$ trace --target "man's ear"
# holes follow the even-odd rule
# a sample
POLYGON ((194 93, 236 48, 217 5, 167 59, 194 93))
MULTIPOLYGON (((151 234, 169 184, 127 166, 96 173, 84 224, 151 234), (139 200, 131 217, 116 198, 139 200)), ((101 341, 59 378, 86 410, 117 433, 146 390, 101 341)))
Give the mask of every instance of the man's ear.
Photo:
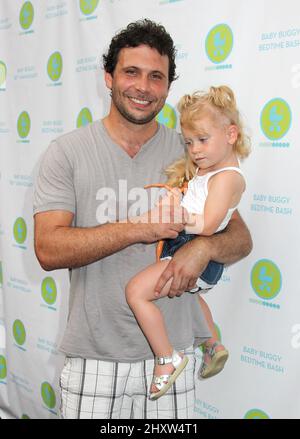
POLYGON ((230 125, 227 129, 227 135, 229 144, 234 145, 237 140, 239 132, 238 127, 235 125, 230 125))
POLYGON ((105 72, 104 76, 106 87, 111 90, 112 88, 112 83, 113 79, 111 73, 107 72, 105 72))

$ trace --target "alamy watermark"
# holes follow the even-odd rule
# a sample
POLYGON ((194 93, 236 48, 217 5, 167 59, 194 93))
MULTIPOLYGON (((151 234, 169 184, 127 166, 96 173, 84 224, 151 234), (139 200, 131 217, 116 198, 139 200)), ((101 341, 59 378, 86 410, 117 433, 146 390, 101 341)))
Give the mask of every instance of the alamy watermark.
POLYGON ((181 195, 179 191, 177 196, 162 188, 152 187, 148 189, 140 187, 134 187, 129 190, 127 180, 119 180, 117 191, 110 187, 101 187, 96 194, 96 199, 99 203, 96 212, 96 221, 100 224, 119 221, 147 223, 183 223, 184 213, 183 209, 180 207, 181 195))

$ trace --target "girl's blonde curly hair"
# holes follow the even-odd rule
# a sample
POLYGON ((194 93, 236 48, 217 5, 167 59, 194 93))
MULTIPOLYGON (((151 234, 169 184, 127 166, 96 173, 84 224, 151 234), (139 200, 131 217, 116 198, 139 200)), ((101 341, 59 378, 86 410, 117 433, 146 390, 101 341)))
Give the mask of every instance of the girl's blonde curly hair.
MULTIPOLYGON (((203 114, 209 114, 217 123, 225 126, 234 125, 238 128, 238 134, 236 142, 233 146, 233 150, 240 160, 246 158, 250 152, 250 139, 245 133, 239 112, 237 108, 236 102, 233 91, 227 86, 221 86, 217 87, 210 87, 208 92, 197 91, 191 95, 184 95, 180 100, 178 106, 180 114, 180 126, 195 130, 195 124, 203 114)), ((165 170, 168 179, 167 183, 171 186, 176 187, 182 187, 184 183, 194 177, 197 168, 190 158, 186 150, 185 156, 176 161, 165 170)))

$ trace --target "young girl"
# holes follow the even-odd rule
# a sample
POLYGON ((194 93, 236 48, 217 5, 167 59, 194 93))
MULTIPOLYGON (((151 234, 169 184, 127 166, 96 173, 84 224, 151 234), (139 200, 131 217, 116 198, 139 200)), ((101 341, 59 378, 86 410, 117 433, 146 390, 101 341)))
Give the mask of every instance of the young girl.
MULTIPOLYGON (((162 199, 161 204, 178 203, 185 209, 186 219, 185 229, 174 239, 165 240, 160 260, 139 273, 131 279, 126 288, 126 298, 155 355, 154 375, 150 391, 150 399, 154 400, 166 393, 187 364, 188 359, 172 347, 169 340, 162 315, 154 301, 158 298, 154 290, 159 278, 177 249, 198 235, 211 235, 224 229, 227 225, 240 200, 245 187, 245 182, 239 167, 238 158, 245 158, 249 153, 249 145, 243 131, 233 92, 226 86, 210 88, 208 93, 197 92, 192 95, 185 95, 179 102, 180 119, 182 132, 187 149, 185 157, 177 161, 166 170, 169 193, 162 199), (186 180, 188 187, 183 198, 180 188, 186 180)), ((222 369, 228 357, 226 349, 219 343, 209 308, 203 299, 199 297, 200 303, 212 334, 211 338, 206 341, 200 376, 205 377, 214 375, 222 369)), ((195 292, 208 289, 217 283, 222 274, 223 268, 222 264, 211 261, 197 281, 197 287, 189 292, 195 292)), ((163 289, 159 297, 164 297, 168 295, 171 283, 171 279, 163 289)))

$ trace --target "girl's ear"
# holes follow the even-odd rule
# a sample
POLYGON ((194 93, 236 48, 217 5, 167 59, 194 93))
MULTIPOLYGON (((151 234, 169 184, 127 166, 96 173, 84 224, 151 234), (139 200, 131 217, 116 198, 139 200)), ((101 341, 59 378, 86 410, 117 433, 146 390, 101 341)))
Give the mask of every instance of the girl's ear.
POLYGON ((237 126, 235 125, 230 125, 227 129, 227 136, 229 144, 234 145, 237 140, 239 131, 237 126))

